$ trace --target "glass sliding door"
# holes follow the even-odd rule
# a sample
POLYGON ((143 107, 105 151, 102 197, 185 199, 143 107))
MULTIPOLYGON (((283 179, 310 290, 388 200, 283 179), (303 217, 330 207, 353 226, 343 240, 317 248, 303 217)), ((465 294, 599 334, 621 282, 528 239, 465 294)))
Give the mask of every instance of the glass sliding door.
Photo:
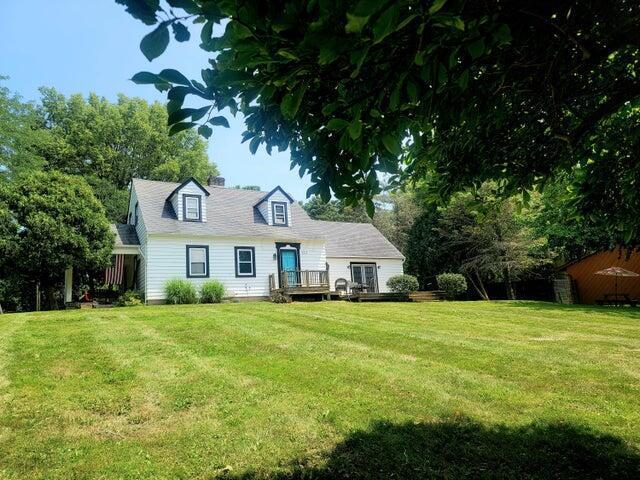
POLYGON ((377 267, 375 263, 365 263, 359 264, 353 263, 351 266, 352 281, 359 284, 367 286, 367 293, 378 293, 377 276, 377 267))

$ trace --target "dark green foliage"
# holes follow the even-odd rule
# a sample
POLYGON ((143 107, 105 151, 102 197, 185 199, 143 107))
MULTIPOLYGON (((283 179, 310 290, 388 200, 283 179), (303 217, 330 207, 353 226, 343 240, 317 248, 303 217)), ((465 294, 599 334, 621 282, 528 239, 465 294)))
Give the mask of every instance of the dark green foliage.
POLYGON ((435 277, 441 271, 448 268, 456 268, 454 259, 449 252, 445 251, 438 228, 440 217, 439 212, 434 208, 429 208, 417 218, 409 230, 407 236, 406 247, 404 253, 406 257, 405 266, 405 271, 417 277, 421 289, 432 290, 436 288, 435 277))
POLYGON ((350 206, 344 202, 339 200, 331 200, 328 202, 323 201, 319 196, 313 196, 301 205, 310 217, 316 220, 320 220, 344 222, 367 223, 372 222, 362 205, 350 206))
POLYGON ((130 13, 156 29, 145 38, 143 52, 152 59, 166 48, 168 25, 183 24, 185 14, 200 28, 200 47, 213 57, 198 79, 177 82, 152 73, 139 81, 168 91, 169 111, 180 129, 198 125, 197 112, 183 108, 185 96, 192 96, 219 111, 243 112, 247 129, 243 136, 253 153, 262 144, 268 149, 291 150, 292 164, 314 181, 309 194, 363 201, 369 215, 375 210, 371 199, 382 190, 377 173, 390 174, 391 183, 429 178, 431 201, 490 179, 498 180, 502 193, 508 196, 548 180, 554 173, 580 167, 584 175, 577 180, 573 194, 581 214, 613 229, 617 239, 631 242, 640 236, 640 222, 632 207, 640 202, 635 176, 638 171, 638 118, 640 47, 640 3, 628 0, 612 1, 571 0, 555 2, 438 0, 434 2, 404 1, 278 1, 168 2, 182 11, 170 12, 150 0, 118 0, 126 4, 130 13), (224 34, 213 37, 213 26, 224 24, 224 34))
POLYGON ((276 303, 291 303, 292 301, 291 297, 277 290, 272 292, 270 298, 271 302, 276 303))
POLYGON ((576 180, 576 174, 572 177, 563 176, 549 183, 541 195, 532 197, 531 206, 533 210, 530 219, 530 225, 536 236, 547 238, 549 249, 553 251, 557 257, 557 264, 563 264, 599 250, 616 247, 618 234, 615 229, 608 227, 606 220, 599 219, 599 214, 586 216, 581 215, 576 204, 572 199, 572 185, 576 180))
POLYGON ((223 300, 225 293, 225 288, 221 281, 215 280, 209 280, 202 283, 200 287, 200 292, 199 299, 200 303, 219 303, 223 300))
POLYGON ((436 276, 436 279, 439 289, 443 291, 446 299, 450 300, 454 300, 467 291, 467 283, 464 275, 456 273, 443 273, 436 276))
POLYGON ((93 94, 85 99, 80 95, 64 96, 53 89, 43 88, 41 105, 25 104, 5 89, 0 89, 0 160, 0 181, 22 173, 42 169, 51 169, 85 177, 106 209, 108 218, 117 222, 124 220, 128 204, 127 186, 133 177, 170 181, 180 181, 192 175, 203 183, 210 174, 217 174, 217 167, 208 161, 205 142, 192 130, 170 137, 166 109, 158 103, 150 105, 144 100, 120 96, 115 104, 93 94))
POLYGON ((40 283, 44 292, 48 289, 48 307, 53 308, 55 303, 52 290, 60 280, 67 266, 85 270, 94 270, 107 266, 111 255, 114 239, 102 205, 95 197, 90 187, 84 179, 53 171, 25 173, 0 187, 0 248, 2 254, 2 276, 18 281, 23 278, 40 283))
POLYGON ((123 188, 119 188, 109 180, 89 175, 84 177, 93 189, 94 194, 104 207, 108 219, 117 223, 126 223, 126 217, 129 201, 129 193, 127 189, 123 188))
POLYGON ((140 306, 143 305, 139 292, 130 290, 123 293, 115 302, 115 306, 122 307, 140 306))
MULTIPOLYGON (((43 159, 29 149, 31 144, 40 140, 38 129, 39 125, 39 119, 36 108, 33 104, 23 102, 19 96, 10 92, 6 87, 0 86, 0 182, 10 179, 12 175, 38 168, 42 165, 43 159)), ((0 81, 7 78, 0 75, 0 81)))
POLYGON ((193 304, 198 302, 196 290, 192 283, 187 280, 179 279, 172 279, 165 282, 164 290, 166 303, 171 304, 193 304))
POLYGON ((209 174, 217 174, 217 168, 208 162, 206 143, 195 132, 190 131, 171 137, 168 133, 166 108, 158 103, 150 104, 143 100, 120 95, 116 104, 91 93, 86 99, 79 95, 73 95, 67 98, 53 89, 43 87, 41 114, 51 144, 34 145, 33 149, 46 160, 47 166, 73 174, 89 176, 108 181, 119 189, 125 188, 133 177, 170 181, 180 181, 192 175, 203 183, 209 174))
POLYGON ((408 294, 412 292, 417 291, 419 287, 418 281, 415 276, 404 274, 390 277, 387 282, 387 286, 392 292, 402 294, 408 294))

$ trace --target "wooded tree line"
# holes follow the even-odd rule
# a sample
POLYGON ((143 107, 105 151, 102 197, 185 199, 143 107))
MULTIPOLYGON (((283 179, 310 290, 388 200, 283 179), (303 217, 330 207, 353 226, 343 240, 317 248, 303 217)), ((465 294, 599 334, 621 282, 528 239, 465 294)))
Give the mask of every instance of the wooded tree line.
POLYGON ((422 289, 436 289, 435 276, 441 273, 450 272, 464 274, 478 297, 489 299, 487 284, 503 283, 507 298, 516 298, 515 283, 524 280, 549 280, 555 266, 609 245, 612 241, 612 233, 584 220, 567 199, 566 190, 571 181, 559 178, 542 193, 532 191, 526 195, 526 200, 520 195, 505 198, 495 183, 487 182, 476 190, 469 190, 456 194, 445 204, 435 205, 427 200, 429 189, 427 185, 375 197, 376 213, 372 219, 367 215, 363 205, 350 206, 339 200, 323 201, 317 196, 302 204, 308 214, 314 219, 354 222, 371 222, 406 256, 405 271, 416 276, 422 289))
POLYGON ((59 288, 66 268, 72 266, 77 270, 98 271, 110 262, 113 243, 109 223, 124 222, 128 206, 128 184, 133 177, 180 182, 191 175, 204 182, 209 174, 217 174, 217 167, 207 159, 206 140, 191 130, 170 137, 165 105, 120 95, 115 103, 95 94, 66 97, 52 88, 42 88, 39 102, 26 102, 0 84, 0 301, 11 308, 32 309, 36 301, 36 291, 42 291, 48 309, 60 304, 59 288))

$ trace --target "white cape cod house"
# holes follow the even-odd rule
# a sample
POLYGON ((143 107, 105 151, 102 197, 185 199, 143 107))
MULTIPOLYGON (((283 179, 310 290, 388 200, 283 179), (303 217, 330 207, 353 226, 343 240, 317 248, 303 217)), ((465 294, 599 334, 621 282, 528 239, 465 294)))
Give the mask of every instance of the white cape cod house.
POLYGON ((228 295, 235 298, 266 298, 273 289, 286 287, 293 292, 333 292, 336 279, 343 279, 367 286, 368 292, 388 292, 386 284, 389 277, 403 273, 403 256, 372 224, 313 221, 300 205, 279 186, 268 192, 224 188, 224 179, 213 176, 205 187, 192 178, 180 184, 136 179, 132 181, 127 225, 114 225, 116 236, 115 254, 124 255, 122 281, 139 290, 147 303, 161 303, 164 299, 164 285, 167 280, 175 278, 188 279, 196 286, 208 279, 217 279, 225 285, 228 295))

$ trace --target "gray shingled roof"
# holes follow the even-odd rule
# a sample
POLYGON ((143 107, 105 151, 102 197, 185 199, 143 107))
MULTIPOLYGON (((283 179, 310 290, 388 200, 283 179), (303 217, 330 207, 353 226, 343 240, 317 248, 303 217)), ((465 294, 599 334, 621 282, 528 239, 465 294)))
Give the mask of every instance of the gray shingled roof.
POLYGON ((261 237, 288 241, 316 239, 327 239, 317 223, 308 217, 307 213, 296 203, 291 203, 292 215, 292 227, 269 226, 254 205, 266 194, 264 192, 209 186, 203 187, 211 194, 205 199, 207 222, 179 222, 172 206, 166 199, 179 184, 175 183, 134 179, 133 184, 136 192, 143 221, 149 233, 169 233, 206 236, 245 237, 261 237))
POLYGON ((116 234, 115 241, 115 246, 135 245, 139 245, 139 242, 135 228, 133 225, 125 224, 113 224, 110 225, 112 232, 116 234))
POLYGON ((203 186, 211 194, 205 199, 207 222, 179 222, 172 206, 167 200, 170 194, 180 184, 176 183, 134 179, 133 183, 137 196, 142 219, 149 233, 163 233, 207 236, 244 237, 258 237, 289 241, 319 239, 327 241, 327 256, 385 258, 403 258, 402 254, 371 224, 331 222, 312 220, 300 205, 295 202, 291 204, 291 227, 269 226, 254 205, 264 197, 265 192, 209 186, 203 186))
POLYGON ((327 257, 355 257, 378 258, 396 258, 400 259, 404 258, 394 245, 386 239, 376 227, 368 223, 356 223, 321 221, 315 221, 320 225, 327 236, 326 253, 327 257))

